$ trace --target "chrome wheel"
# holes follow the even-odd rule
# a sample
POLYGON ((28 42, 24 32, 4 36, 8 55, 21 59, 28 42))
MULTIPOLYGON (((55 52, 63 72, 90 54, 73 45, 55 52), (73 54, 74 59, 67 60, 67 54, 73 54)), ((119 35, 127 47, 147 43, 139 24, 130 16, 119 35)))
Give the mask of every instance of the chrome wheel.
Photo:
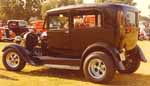
POLYGON ((88 71, 91 76, 96 79, 100 79, 104 77, 106 73, 106 66, 102 60, 98 59, 92 59, 89 63, 88 67, 88 71))
POLYGON ((20 58, 18 54, 14 52, 11 52, 7 54, 6 58, 6 62, 8 65, 9 66, 13 68, 17 68, 15 67, 19 66, 20 62, 20 58))

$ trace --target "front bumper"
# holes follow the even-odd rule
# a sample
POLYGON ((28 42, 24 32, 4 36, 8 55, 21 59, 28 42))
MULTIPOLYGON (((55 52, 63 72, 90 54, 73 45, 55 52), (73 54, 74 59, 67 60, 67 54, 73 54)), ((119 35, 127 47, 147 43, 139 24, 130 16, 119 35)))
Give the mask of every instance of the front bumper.
POLYGON ((2 37, 1 40, 4 41, 13 41, 14 39, 15 38, 10 38, 2 37))

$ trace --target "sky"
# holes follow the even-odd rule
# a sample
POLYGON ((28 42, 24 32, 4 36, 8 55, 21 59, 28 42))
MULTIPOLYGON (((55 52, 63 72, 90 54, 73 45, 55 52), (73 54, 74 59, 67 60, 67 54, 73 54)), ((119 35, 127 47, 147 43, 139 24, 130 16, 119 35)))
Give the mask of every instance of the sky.
POLYGON ((141 15, 143 16, 147 16, 147 18, 149 14, 150 16, 150 10, 148 9, 148 5, 150 5, 150 0, 132 0, 137 3, 136 7, 141 11, 141 15))
POLYGON ((83 3, 94 3, 95 0, 83 0, 83 3))
MULTIPOLYGON (((138 8, 141 12, 142 17, 143 16, 147 16, 147 18, 149 14, 150 16, 150 10, 148 9, 148 5, 150 5, 150 0, 134 0, 132 1, 137 3, 136 8, 138 8)), ((86 3, 94 3, 95 0, 83 0, 85 4, 86 3)))

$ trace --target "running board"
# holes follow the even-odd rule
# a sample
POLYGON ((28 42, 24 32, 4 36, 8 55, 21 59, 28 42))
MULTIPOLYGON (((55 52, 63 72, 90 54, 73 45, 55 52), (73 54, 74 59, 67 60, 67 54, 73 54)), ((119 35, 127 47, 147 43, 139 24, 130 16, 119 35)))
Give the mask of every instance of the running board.
POLYGON ((44 64, 44 66, 51 68, 63 69, 76 70, 80 70, 80 67, 78 66, 74 66, 66 65, 62 65, 50 64, 44 64))
POLYGON ((79 62, 81 62, 80 59, 68 58, 60 57, 46 56, 36 56, 33 58, 37 58, 41 61, 39 62, 42 62, 43 66, 45 64, 50 64, 59 65, 63 66, 62 65, 66 66, 66 64, 68 69, 68 65, 69 66, 73 67, 71 66, 75 67, 73 66, 77 67, 76 66, 78 67, 79 65, 79 68, 81 63, 79 62))

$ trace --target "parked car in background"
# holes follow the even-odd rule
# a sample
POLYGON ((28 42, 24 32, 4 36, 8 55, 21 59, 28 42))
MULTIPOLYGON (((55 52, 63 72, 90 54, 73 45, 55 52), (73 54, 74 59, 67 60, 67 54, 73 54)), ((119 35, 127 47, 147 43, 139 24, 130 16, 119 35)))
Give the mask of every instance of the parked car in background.
POLYGON ((44 22, 43 20, 34 20, 36 21, 32 21, 31 23, 34 28, 37 32, 41 32, 43 30, 43 26, 44 22))
POLYGON ((0 21, 0 27, 4 26, 3 25, 3 23, 1 19, 0 21))
POLYGON ((43 29, 44 21, 42 20, 36 20, 31 22, 32 29, 33 29, 35 33, 40 34, 44 33, 42 32, 47 32, 47 29, 43 29))
POLYGON ((150 40, 150 24, 145 22, 140 22, 139 25, 140 30, 139 31, 139 38, 138 36, 139 40, 150 40))
POLYGON ((27 29, 28 24, 27 21, 23 20, 9 20, 7 21, 8 29, 13 31, 16 35, 17 36, 22 34, 23 33, 28 32, 28 27, 27 29))
POLYGON ((15 39, 16 35, 15 33, 7 28, 7 26, 2 26, 4 27, 0 27, 0 41, 13 41, 15 39))
POLYGON ((145 62, 147 61, 140 48, 137 44, 138 38, 138 15, 139 11, 135 8, 131 6, 127 5, 119 4, 90 4, 88 5, 75 5, 52 9, 46 12, 45 22, 43 29, 47 29, 46 35, 41 36, 40 42, 40 46, 38 43, 38 39, 37 35, 31 32, 24 35, 24 46, 16 44, 12 44, 7 46, 3 49, 3 63, 6 69, 12 71, 20 71, 24 68, 26 63, 35 66, 46 66, 54 68, 58 68, 74 70, 80 70, 84 73, 85 78, 93 82, 100 83, 104 83, 108 82, 112 80, 114 76, 116 71, 127 74, 134 73, 139 67, 141 61, 145 62))

